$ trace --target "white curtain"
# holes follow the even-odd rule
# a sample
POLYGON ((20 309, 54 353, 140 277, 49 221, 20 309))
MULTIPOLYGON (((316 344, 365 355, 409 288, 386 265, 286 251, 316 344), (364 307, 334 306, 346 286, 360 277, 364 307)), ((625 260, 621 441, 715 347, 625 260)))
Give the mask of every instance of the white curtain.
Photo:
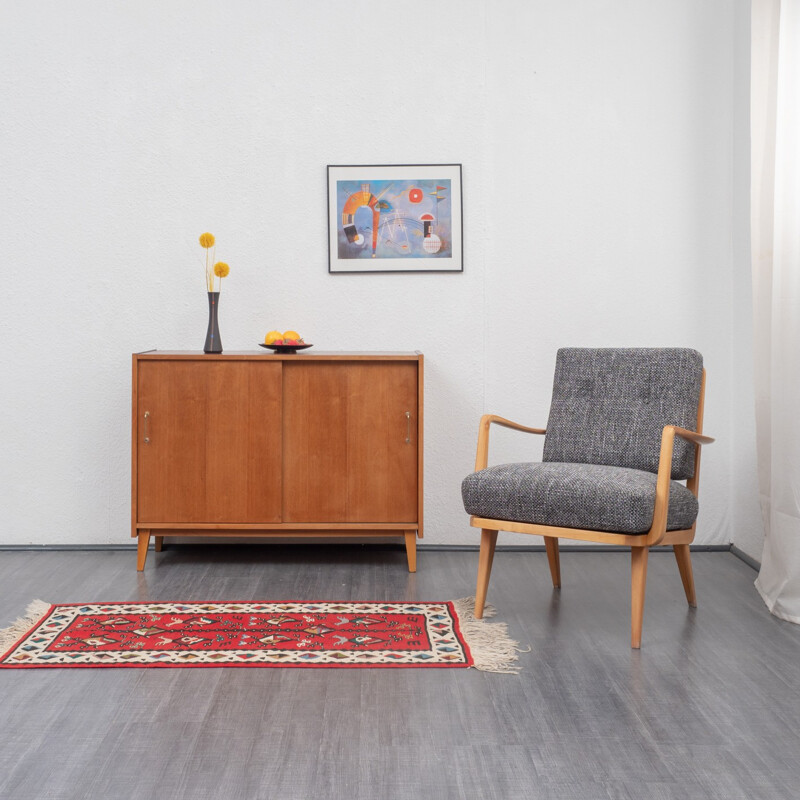
POLYGON ((761 569, 755 584, 772 614, 800 624, 800 0, 752 0, 751 132, 752 178, 751 198, 756 390, 756 421, 760 490, 766 533, 761 569))

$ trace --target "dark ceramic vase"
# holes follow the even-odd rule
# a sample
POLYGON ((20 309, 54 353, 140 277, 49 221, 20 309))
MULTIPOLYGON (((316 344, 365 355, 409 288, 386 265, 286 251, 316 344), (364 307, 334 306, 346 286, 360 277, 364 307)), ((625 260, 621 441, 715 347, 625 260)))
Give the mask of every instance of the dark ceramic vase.
POLYGON ((219 298, 220 292, 208 292, 209 314, 208 326, 204 348, 204 353, 222 353, 222 348, 218 322, 218 314, 219 298))

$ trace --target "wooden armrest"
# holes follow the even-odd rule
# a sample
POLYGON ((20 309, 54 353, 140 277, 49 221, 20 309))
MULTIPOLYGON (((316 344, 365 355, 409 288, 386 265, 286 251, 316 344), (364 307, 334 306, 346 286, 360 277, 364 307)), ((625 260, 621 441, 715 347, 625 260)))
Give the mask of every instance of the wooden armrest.
POLYGON ((528 433, 543 435, 546 431, 545 429, 528 427, 502 417, 496 415, 486 414, 481 417, 479 428, 479 432, 475 468, 475 472, 486 468, 488 464, 489 429, 491 424, 496 424, 508 428, 528 433))
MULTIPOLYGON (((666 531, 669 496, 671 478, 674 441, 676 435, 697 445, 695 464, 695 471, 699 470, 699 447, 703 444, 713 443, 714 438, 673 425, 668 425, 663 428, 656 484, 656 494, 653 523, 647 537, 648 546, 657 545, 663 538, 666 531)), ((697 495, 697 485, 696 481, 689 480, 689 488, 697 495)))
POLYGON ((666 426, 673 428, 674 434, 694 443, 700 445, 713 443, 715 439, 711 437, 676 426, 666 426))

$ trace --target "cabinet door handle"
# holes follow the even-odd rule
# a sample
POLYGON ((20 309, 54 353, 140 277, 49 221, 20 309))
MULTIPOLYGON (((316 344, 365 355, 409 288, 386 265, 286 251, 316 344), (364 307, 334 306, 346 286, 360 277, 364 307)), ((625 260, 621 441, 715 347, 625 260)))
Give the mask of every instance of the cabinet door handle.
POLYGON ((144 438, 143 440, 145 444, 150 444, 149 432, 148 427, 149 429, 149 423, 150 413, 149 411, 145 411, 143 416, 144 420, 144 438))
POLYGON ((405 414, 407 423, 407 427, 405 443, 410 445, 411 441, 410 435, 411 437, 411 412, 406 410, 405 414))

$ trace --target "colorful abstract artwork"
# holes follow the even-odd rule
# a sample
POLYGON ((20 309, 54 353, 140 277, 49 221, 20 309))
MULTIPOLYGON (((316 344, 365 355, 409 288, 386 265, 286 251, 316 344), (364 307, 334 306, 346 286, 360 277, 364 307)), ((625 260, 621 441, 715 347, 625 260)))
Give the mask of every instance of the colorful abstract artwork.
POLYGON ((329 228, 329 272, 462 271, 461 164, 448 165, 358 166, 328 166, 329 228))

